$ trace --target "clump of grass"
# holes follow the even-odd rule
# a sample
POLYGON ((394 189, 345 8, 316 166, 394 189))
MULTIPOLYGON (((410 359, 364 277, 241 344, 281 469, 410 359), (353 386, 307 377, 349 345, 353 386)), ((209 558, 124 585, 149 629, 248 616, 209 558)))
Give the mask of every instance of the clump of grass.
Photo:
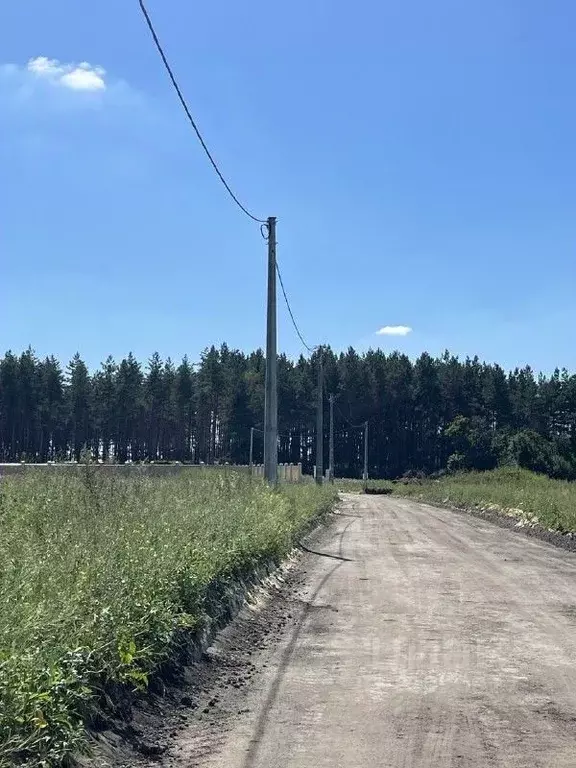
POLYGON ((395 485, 395 494, 462 507, 473 507, 489 509, 516 517, 523 523, 540 525, 547 529, 564 532, 576 532, 576 483, 558 480, 522 469, 504 467, 492 471, 464 473, 446 476, 438 480, 429 480, 413 485, 395 485))
POLYGON ((266 561, 279 561, 292 548, 296 536, 334 502, 334 490, 307 485, 284 487, 277 491, 236 472, 192 472, 168 478, 102 478, 96 470, 75 475, 5 478, 0 489, 0 765, 59 766, 85 743, 84 724, 115 686, 146 687, 150 677, 174 649, 174 641, 184 628, 195 629, 203 622, 210 586, 228 581, 266 561))
POLYGON ((366 482, 360 479, 342 478, 336 478, 334 482, 338 491, 348 493, 363 493, 365 488, 366 487, 373 490, 392 490, 393 486, 392 481, 373 479, 366 482))

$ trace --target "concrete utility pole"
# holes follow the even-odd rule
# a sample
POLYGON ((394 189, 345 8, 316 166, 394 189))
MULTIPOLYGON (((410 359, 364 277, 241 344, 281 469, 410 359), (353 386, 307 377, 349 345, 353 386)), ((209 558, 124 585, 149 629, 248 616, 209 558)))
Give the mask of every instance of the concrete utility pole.
POLYGON ((329 438, 329 480, 332 484, 334 481, 334 396, 332 393, 329 398, 330 402, 330 415, 329 438))
POLYGON ((324 464, 323 463, 323 365, 322 356, 323 352, 321 348, 319 349, 318 368, 317 399, 317 415, 316 438, 316 483, 321 485, 323 481, 324 464))
POLYGON ((249 465, 251 469, 253 466, 253 453, 254 431, 254 427, 251 427, 250 432, 250 438, 249 459, 249 465))
POLYGON ((277 334, 276 311, 276 217, 269 217, 267 221, 268 237, 268 272, 267 307, 266 362, 265 386, 264 441, 264 476, 267 482, 273 485, 277 483, 277 368, 277 334))
POLYGON ((368 421, 366 421, 364 427, 364 464, 363 479, 366 485, 367 484, 368 478, 368 421))

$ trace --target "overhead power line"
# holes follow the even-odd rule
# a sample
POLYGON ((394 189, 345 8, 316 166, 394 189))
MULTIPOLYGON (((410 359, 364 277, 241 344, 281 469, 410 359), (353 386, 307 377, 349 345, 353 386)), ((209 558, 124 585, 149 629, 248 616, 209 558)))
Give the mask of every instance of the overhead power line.
POLYGON ((354 424, 345 416, 340 408, 336 402, 335 401, 335 405, 337 410, 340 415, 344 420, 351 428, 358 429, 363 429, 365 425, 365 423, 358 424, 354 424))
POLYGON ((297 324, 289 302, 277 260, 276 261, 276 270, 279 280, 281 288, 285 301, 292 323, 297 334, 304 347, 311 353, 316 349, 309 346, 305 340, 297 324))
POLYGON ((143 1, 144 0, 138 0, 142 12, 149 30, 165 67, 182 106, 191 125, 201 145, 220 180, 233 200, 237 205, 249 218, 258 223, 266 223, 264 219, 261 219, 253 215, 240 201, 234 193, 219 169, 206 144, 192 115, 165 54, 143 1))

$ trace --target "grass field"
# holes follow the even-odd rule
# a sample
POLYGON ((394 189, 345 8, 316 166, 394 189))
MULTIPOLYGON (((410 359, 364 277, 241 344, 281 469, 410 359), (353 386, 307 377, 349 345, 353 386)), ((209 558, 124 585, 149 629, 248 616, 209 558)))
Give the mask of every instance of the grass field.
POLYGON ((489 472, 467 473, 447 476, 439 480, 431 480, 410 484, 395 484, 394 493, 398 495, 463 507, 478 507, 510 515, 525 523, 537 523, 547 529, 563 532, 576 531, 576 483, 551 479, 546 476, 517 468, 501 468, 489 472))
POLYGON ((84 744, 84 720, 95 712, 107 691, 118 685, 145 687, 150 677, 174 649, 175 639, 188 629, 192 631, 204 622, 209 588, 225 583, 267 561, 280 561, 292 548, 296 538, 313 519, 333 506, 335 490, 311 485, 285 486, 276 491, 239 473, 209 472, 169 478, 105 479, 89 468, 77 476, 4 478, 0 491, 0 765, 56 766, 84 744))

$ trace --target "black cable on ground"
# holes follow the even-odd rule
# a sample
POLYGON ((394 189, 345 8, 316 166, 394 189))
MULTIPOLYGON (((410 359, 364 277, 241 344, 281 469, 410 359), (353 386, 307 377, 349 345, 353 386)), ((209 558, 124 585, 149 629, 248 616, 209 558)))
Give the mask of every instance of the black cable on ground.
POLYGON ((299 541, 298 546, 304 551, 310 554, 340 561, 349 562, 354 562, 353 559, 327 553, 319 552, 311 549, 299 541))

